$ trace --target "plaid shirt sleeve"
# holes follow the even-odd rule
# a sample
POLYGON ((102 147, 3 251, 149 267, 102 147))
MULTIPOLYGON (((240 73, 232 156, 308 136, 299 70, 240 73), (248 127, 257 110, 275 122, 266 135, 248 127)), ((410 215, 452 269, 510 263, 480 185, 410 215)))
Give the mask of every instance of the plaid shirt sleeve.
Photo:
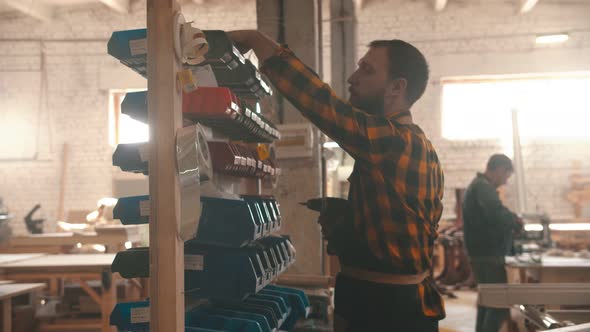
POLYGON ((317 74, 295 57, 291 51, 285 48, 281 48, 278 53, 265 61, 261 70, 293 105, 309 120, 313 123, 323 132, 337 143, 356 160, 362 160, 374 164, 383 161, 384 155, 403 151, 403 141, 394 125, 386 117, 373 116, 361 110, 355 108, 349 103, 339 98, 331 88, 319 78, 317 74), (392 144, 392 137, 400 138, 396 144, 392 144))

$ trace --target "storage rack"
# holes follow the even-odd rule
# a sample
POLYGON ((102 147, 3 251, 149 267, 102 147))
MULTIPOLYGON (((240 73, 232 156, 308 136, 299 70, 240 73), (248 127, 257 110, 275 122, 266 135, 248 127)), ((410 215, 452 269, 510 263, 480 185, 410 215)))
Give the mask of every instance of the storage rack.
POLYGON ((182 92, 176 77, 185 68, 174 53, 174 36, 178 34, 178 4, 174 1, 148 1, 148 28, 115 32, 109 42, 109 53, 126 65, 148 79, 148 91, 128 95, 122 105, 122 112, 150 125, 150 144, 118 145, 113 157, 113 164, 126 171, 150 174, 150 195, 121 198, 113 214, 125 224, 150 223, 150 248, 133 248, 119 253, 113 263, 112 270, 127 278, 150 277, 150 297, 147 301, 118 304, 111 316, 111 323, 124 331, 204 331, 208 329, 262 331, 292 328, 296 320, 309 314, 309 302, 302 291, 271 285, 272 281, 295 261, 295 251, 287 237, 271 236, 282 224, 279 206, 272 196, 262 195, 262 181, 275 183, 280 171, 266 144, 259 152, 258 142, 269 143, 280 137, 278 130, 262 116, 254 111, 256 100, 272 93, 270 86, 253 65, 235 49, 223 31, 204 31, 211 48, 203 65, 211 66, 221 88, 200 88, 191 92, 182 92), (200 173, 193 168, 179 169, 182 157, 197 163, 200 173), (180 142, 188 138, 188 153, 180 142))

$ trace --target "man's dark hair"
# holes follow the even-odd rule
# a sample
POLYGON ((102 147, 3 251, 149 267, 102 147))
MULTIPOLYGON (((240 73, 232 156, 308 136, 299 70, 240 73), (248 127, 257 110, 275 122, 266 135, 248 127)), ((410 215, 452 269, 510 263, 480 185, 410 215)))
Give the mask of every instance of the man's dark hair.
POLYGON ((414 104, 423 94, 427 85, 429 74, 429 70, 427 62, 423 54, 414 46, 402 40, 375 40, 370 43, 369 47, 387 47, 389 58, 389 75, 391 79, 404 78, 407 82, 407 91, 406 98, 410 105, 414 104))
POLYGON ((488 161, 487 166, 487 170, 493 171, 501 167, 505 169, 506 170, 513 171, 513 165, 511 159, 507 156, 503 154, 493 154, 488 161))

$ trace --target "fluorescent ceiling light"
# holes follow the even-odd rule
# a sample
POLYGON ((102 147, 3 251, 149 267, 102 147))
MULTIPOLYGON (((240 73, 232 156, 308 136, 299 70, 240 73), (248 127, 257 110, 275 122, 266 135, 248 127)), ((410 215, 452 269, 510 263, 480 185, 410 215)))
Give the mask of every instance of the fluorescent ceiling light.
POLYGON ((557 224, 550 224, 549 227, 551 230, 566 231, 586 231, 590 230, 590 223, 561 223, 557 224))
POLYGON ((543 229, 543 225, 539 224, 525 224, 524 227, 525 231, 542 231, 543 229))
POLYGON ((106 247, 103 245, 98 244, 94 244, 93 246, 92 244, 92 248, 97 251, 100 252, 104 252, 102 253, 106 252, 106 247))
MULTIPOLYGON (((550 230, 563 231, 590 231, 590 223, 555 223, 549 225, 550 230)), ((525 224, 524 227, 525 231, 543 231, 543 225, 539 224, 525 224)))
POLYGON ((566 34, 552 34, 550 35, 540 35, 536 37, 536 43, 539 44, 547 44, 558 43, 562 43, 568 40, 570 35, 566 34))
POLYGON ((341 147, 337 144, 339 143, 333 142, 325 142, 323 145, 324 148, 338 148, 341 147))

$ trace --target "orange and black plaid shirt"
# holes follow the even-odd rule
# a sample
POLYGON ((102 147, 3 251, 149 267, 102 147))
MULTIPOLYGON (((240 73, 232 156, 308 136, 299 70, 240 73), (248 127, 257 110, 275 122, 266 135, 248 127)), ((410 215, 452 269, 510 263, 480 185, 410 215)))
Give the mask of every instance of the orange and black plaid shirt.
MULTIPOLYGON (((288 49, 282 47, 278 53, 266 60, 261 69, 285 97, 308 119, 352 156, 355 160, 354 170, 350 178, 350 190, 349 199, 354 212, 355 229, 365 238, 371 253, 393 273, 402 274, 418 274, 431 269, 434 241, 437 236, 437 228, 442 212, 444 177, 436 152, 422 130, 415 124, 401 124, 396 120, 402 113, 388 117, 368 114, 336 96, 334 91, 288 49)), ((423 313, 427 316, 442 319, 445 315, 443 301, 429 276, 418 287, 418 295, 422 302, 423 313)))

